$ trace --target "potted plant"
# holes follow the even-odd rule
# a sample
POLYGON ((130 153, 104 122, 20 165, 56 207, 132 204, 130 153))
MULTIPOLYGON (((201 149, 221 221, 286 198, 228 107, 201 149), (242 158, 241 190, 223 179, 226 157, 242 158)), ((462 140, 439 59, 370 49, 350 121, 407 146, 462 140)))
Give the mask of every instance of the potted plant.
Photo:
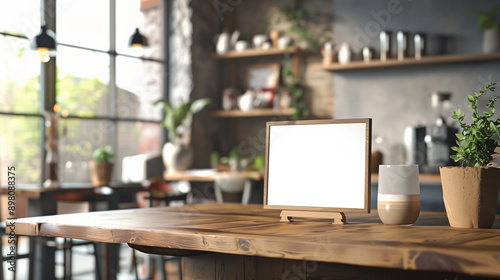
POLYGON ((461 162, 463 166, 449 166, 440 168, 441 179, 443 191, 443 198, 450 226, 465 228, 490 228, 494 222, 500 185, 500 168, 489 166, 496 148, 500 145, 492 136, 499 135, 500 125, 500 118, 494 119, 495 103, 499 97, 491 98, 486 105, 487 110, 481 115, 478 108, 478 102, 482 95, 486 92, 495 90, 496 83, 491 82, 473 96, 468 94, 468 100, 473 111, 471 124, 464 123, 465 116, 458 107, 451 118, 457 120, 462 129, 462 133, 457 133, 457 146, 451 148, 457 153, 450 157, 457 162, 461 162))
POLYGON ((98 148, 93 153, 93 161, 89 161, 89 166, 91 174, 91 181, 93 186, 97 187, 104 186, 108 186, 110 182, 113 165, 111 161, 115 156, 115 155, 110 145, 98 148))
POLYGON ((212 102, 209 98, 203 98, 201 99, 191 99, 176 108, 175 109, 167 99, 159 100, 154 104, 162 104, 165 112, 165 117, 162 123, 163 126, 167 129, 169 142, 165 143, 162 154, 164 163, 168 173, 174 173, 174 172, 187 169, 191 163, 192 157, 192 150, 190 146, 191 123, 193 115, 201 111, 206 106, 212 102))
POLYGON ((500 39, 499 24, 496 20, 497 10, 498 12, 499 5, 497 4, 492 7, 488 12, 478 12, 478 27, 483 30, 483 53, 492 53, 496 52, 500 50, 500 39))
POLYGON ((238 171, 240 167, 239 160, 240 162, 241 155, 238 149, 239 148, 234 148, 230 150, 229 155, 229 163, 230 171, 238 171))

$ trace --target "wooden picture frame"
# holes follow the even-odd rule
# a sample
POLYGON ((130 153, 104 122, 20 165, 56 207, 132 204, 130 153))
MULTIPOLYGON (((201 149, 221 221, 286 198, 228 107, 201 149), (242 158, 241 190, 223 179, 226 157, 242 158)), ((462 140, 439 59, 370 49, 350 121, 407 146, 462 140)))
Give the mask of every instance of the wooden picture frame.
MULTIPOLYGON (((299 210, 306 216, 313 211, 325 212, 370 212, 371 186, 370 168, 371 152, 371 119, 345 119, 267 122, 266 131, 266 150, 264 182, 264 209, 299 210)), ((298 211, 294 211, 294 216, 300 216, 298 211)), ((346 217, 341 213, 344 221, 346 217)))
POLYGON ((279 83, 280 73, 280 64, 258 64, 247 67, 246 71, 245 84, 245 89, 270 89, 274 90, 278 87, 279 83))

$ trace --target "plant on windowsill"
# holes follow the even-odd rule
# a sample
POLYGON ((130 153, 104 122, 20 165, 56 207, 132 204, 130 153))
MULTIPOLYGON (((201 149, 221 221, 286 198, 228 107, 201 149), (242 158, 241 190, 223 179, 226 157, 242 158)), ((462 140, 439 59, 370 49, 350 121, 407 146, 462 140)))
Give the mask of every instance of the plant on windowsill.
POLYGON ((115 155, 110 145, 98 148, 93 152, 93 161, 89 161, 89 166, 91 173, 91 179, 92 185, 96 187, 105 186, 109 186, 110 181, 113 167, 112 160, 115 156, 115 155))
POLYGON ((492 7, 489 11, 485 12, 477 12, 478 18, 478 28, 483 29, 483 42, 482 46, 483 50, 483 53, 492 53, 500 51, 500 36, 499 23, 496 19, 497 12, 499 7, 498 3, 492 7))
POLYGON ((174 173, 188 168, 192 160, 192 150, 190 146, 191 134, 191 128, 192 116, 198 113, 209 104, 211 103, 210 98, 203 98, 199 99, 191 99, 175 108, 172 105, 169 100, 165 99, 157 101, 155 104, 162 104, 164 109, 165 115, 162 125, 167 129, 169 142, 165 143, 162 154, 163 156, 163 161, 166 167, 167 173, 174 173))
POLYGON ((490 228, 494 222, 500 185, 500 168, 490 166, 496 149, 500 144, 492 137, 500 133, 500 118, 494 119, 495 103, 500 97, 491 98, 485 107, 490 111, 484 111, 481 116, 478 107, 478 102, 482 95, 489 91, 494 92, 496 84, 490 80, 489 84, 473 95, 468 95, 468 100, 473 111, 472 116, 472 124, 464 123, 465 116, 459 108, 453 113, 452 118, 457 120, 462 129, 462 133, 456 133, 457 145, 451 148, 457 153, 450 157, 457 162, 461 162, 463 166, 449 166, 440 168, 443 196, 447 214, 450 225, 454 227, 471 228, 490 228))

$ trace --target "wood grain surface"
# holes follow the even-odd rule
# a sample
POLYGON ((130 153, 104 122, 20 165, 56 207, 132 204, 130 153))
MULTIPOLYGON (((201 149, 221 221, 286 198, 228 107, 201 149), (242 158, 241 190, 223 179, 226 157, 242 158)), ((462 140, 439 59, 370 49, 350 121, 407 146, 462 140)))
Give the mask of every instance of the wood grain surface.
MULTIPOLYGON (((301 260, 395 269, 452 272, 480 276, 500 277, 500 216, 498 216, 492 229, 461 229, 449 227, 445 212, 423 212, 414 226, 388 226, 381 223, 375 210, 372 214, 362 213, 346 213, 348 225, 333 225, 327 221, 319 220, 312 220, 287 223, 281 223, 279 210, 264 210, 261 205, 219 204, 200 204, 174 208, 156 208, 121 210, 16 219, 16 234, 30 235, 66 237, 113 243, 128 243, 146 252, 161 252, 161 247, 167 252, 177 252, 168 249, 208 252, 236 255, 294 260, 301 260)), ((227 267, 224 273, 232 274, 236 272, 227 267)), ((215 261, 223 263, 229 260, 222 258, 215 261)), ((188 261, 197 262, 190 257, 188 261)))
MULTIPOLYGON (((169 181, 179 181, 184 180, 192 182, 214 182, 216 178, 224 172, 215 172, 212 174, 205 174, 201 175, 195 174, 188 172, 178 171, 180 172, 169 173, 165 171, 163 175, 164 180, 169 181)), ((256 171, 240 171, 238 172, 234 172, 247 177, 253 180, 263 180, 263 173, 256 171)), ((197 171, 195 170, 189 170, 192 171, 197 171)))
POLYGON ((335 72, 352 70, 376 68, 387 68, 415 66, 458 63, 469 62, 491 61, 500 60, 500 53, 493 53, 491 54, 450 54, 446 55, 424 56, 419 60, 410 57, 406 58, 402 61, 397 60, 396 58, 388 60, 384 62, 379 60, 373 60, 368 63, 364 63, 364 61, 354 61, 347 64, 333 63, 329 65, 318 64, 316 67, 317 68, 329 71, 335 71, 335 72))
MULTIPOLYGON (((34 199, 39 199, 43 193, 56 194, 65 194, 69 193, 80 194, 88 195, 93 193, 94 188, 90 183, 86 184, 84 183, 82 184, 78 184, 75 186, 71 184, 66 185, 56 188, 44 188, 38 185, 33 185, 25 186, 21 185, 16 188, 16 197, 24 197, 34 199)), ((131 191, 137 191, 148 190, 139 183, 115 183, 110 186, 114 191, 128 190, 131 191)), ((8 188, 0 188, 0 195, 4 195, 8 194, 8 188)))

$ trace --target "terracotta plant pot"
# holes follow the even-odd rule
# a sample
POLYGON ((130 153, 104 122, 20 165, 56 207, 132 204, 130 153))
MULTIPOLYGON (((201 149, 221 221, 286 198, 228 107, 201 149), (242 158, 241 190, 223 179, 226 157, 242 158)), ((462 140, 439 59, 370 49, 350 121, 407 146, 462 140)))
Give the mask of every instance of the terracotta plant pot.
POLYGON ((452 227, 469 228, 491 228, 495 218, 500 184, 500 169, 492 167, 481 168, 465 167, 440 167, 441 180, 443 191, 443 198, 449 222, 452 227))
POLYGON ((109 186, 113 166, 111 163, 105 162, 98 162, 90 161, 89 163, 89 167, 91 175, 91 179, 92 185, 96 187, 105 186, 109 186))

